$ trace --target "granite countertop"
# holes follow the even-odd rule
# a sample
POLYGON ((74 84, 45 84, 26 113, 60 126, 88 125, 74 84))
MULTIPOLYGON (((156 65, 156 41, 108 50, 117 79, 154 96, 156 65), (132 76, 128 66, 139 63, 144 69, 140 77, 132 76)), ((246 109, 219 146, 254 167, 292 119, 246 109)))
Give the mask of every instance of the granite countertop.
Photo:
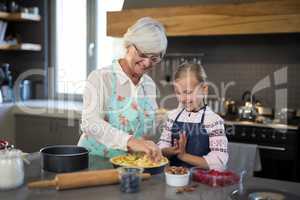
POLYGON ((282 129, 297 130, 298 130, 298 127, 293 125, 281 124, 269 123, 271 124, 264 124, 258 123, 247 121, 229 121, 225 120, 225 124, 228 125, 241 125, 252 126, 266 128, 282 129))
POLYGON ((35 115, 47 117, 62 118, 75 119, 79 119, 81 118, 82 106, 83 108, 82 102, 78 101, 68 101, 48 100, 29 100, 31 101, 17 102, 12 106, 12 113, 14 114, 31 115, 35 115))
MULTIPOLYGON (((149 199, 171 199, 204 200, 226 200, 230 199, 229 194, 239 186, 236 185, 219 188, 212 188, 202 184, 200 184, 194 192, 180 194, 176 194, 176 188, 165 185, 164 174, 152 176, 150 180, 142 182, 140 193, 127 194, 120 192, 119 185, 102 186, 86 188, 58 191, 51 189, 38 189, 30 190, 26 187, 26 183, 31 181, 52 179, 56 174, 41 170, 40 161, 37 157, 30 165, 26 166, 25 173, 25 184, 20 188, 12 190, 0 192, 0 199, 11 200, 23 200, 28 199, 32 200, 51 199, 60 199, 64 200, 68 199, 72 200, 81 199, 87 199, 96 200, 103 199, 107 200, 114 199, 120 199, 124 200, 131 199, 142 199, 140 200, 149 199)), ((245 181, 245 188, 257 187, 261 187, 275 189, 280 189, 291 193, 300 195, 300 183, 285 182, 258 178, 250 178, 245 181)), ((103 169, 112 168, 112 165, 107 160, 92 156, 90 156, 90 165, 89 170, 98 169, 103 169)))

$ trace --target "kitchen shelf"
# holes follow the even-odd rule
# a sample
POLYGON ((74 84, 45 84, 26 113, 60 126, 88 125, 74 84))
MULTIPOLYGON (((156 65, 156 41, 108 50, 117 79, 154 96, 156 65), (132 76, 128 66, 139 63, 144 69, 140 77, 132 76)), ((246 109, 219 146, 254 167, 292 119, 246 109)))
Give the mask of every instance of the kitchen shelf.
POLYGON ((266 0, 262 1, 256 1, 236 3, 195 5, 191 6, 179 6, 150 8, 130 9, 119 11, 115 11, 107 12, 107 36, 122 37, 128 28, 140 18, 147 16, 152 17, 158 20, 164 25, 168 36, 196 36, 219 35, 231 35, 254 34, 285 33, 291 33, 300 32, 300 0, 266 0))
POLYGON ((14 45, 6 44, 0 44, 0 50, 13 50, 30 51, 41 51, 42 48, 40 44, 25 43, 21 43, 21 44, 14 45))
POLYGON ((40 15, 33 14, 27 13, 14 13, 4 12, 0 11, 0 19, 6 20, 9 21, 40 21, 41 19, 40 15))

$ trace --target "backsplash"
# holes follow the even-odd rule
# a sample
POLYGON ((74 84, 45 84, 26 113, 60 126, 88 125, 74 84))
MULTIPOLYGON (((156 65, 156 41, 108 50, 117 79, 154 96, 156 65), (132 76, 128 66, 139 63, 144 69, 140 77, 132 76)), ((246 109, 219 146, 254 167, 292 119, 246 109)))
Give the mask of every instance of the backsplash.
MULTIPOLYGON (((276 91, 287 88, 287 103, 289 108, 300 109, 300 82, 297 80, 300 75, 300 34, 269 34, 267 35, 222 36, 196 37, 169 37, 168 53, 203 53, 202 63, 208 76, 208 80, 217 87, 217 91, 221 93, 222 84, 226 85, 231 82, 235 85, 229 86, 225 94, 225 98, 229 98, 239 102, 244 91, 251 90, 261 80, 265 78, 269 78, 270 86, 262 90, 255 93, 255 97, 265 106, 275 108, 276 91), (279 82, 275 77, 274 73, 280 69, 283 73, 285 67, 287 70, 287 80, 279 82)), ((174 95, 170 96, 169 94, 173 94, 173 86, 165 81, 165 69, 160 66, 156 66, 150 74, 158 85, 159 95, 158 103, 163 106, 169 109, 177 107, 177 101, 174 95)), ((213 87, 210 87, 210 94, 215 94, 213 87)))

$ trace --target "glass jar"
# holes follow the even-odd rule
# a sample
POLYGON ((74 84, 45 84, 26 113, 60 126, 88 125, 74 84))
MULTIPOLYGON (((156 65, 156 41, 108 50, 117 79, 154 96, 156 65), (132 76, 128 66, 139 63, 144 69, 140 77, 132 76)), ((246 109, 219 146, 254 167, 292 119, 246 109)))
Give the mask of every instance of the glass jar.
POLYGON ((143 169, 142 168, 126 167, 121 167, 119 168, 118 168, 120 183, 120 190, 123 192, 128 193, 132 193, 139 192, 140 188, 141 176, 140 176, 143 171, 143 169))
POLYGON ((3 149, 5 150, 0 150, 0 190, 14 189, 22 185, 24 181, 24 166, 22 156, 22 151, 15 149, 3 149))

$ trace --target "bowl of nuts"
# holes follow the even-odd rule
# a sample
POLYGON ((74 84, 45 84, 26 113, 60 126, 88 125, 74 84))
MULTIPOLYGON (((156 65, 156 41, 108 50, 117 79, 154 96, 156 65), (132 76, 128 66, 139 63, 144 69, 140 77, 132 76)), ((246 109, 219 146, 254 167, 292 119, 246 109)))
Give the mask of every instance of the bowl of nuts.
POLYGON ((190 172, 189 172, 188 168, 183 167, 169 166, 165 168, 165 171, 166 183, 170 186, 180 187, 188 185, 189 183, 190 172))

